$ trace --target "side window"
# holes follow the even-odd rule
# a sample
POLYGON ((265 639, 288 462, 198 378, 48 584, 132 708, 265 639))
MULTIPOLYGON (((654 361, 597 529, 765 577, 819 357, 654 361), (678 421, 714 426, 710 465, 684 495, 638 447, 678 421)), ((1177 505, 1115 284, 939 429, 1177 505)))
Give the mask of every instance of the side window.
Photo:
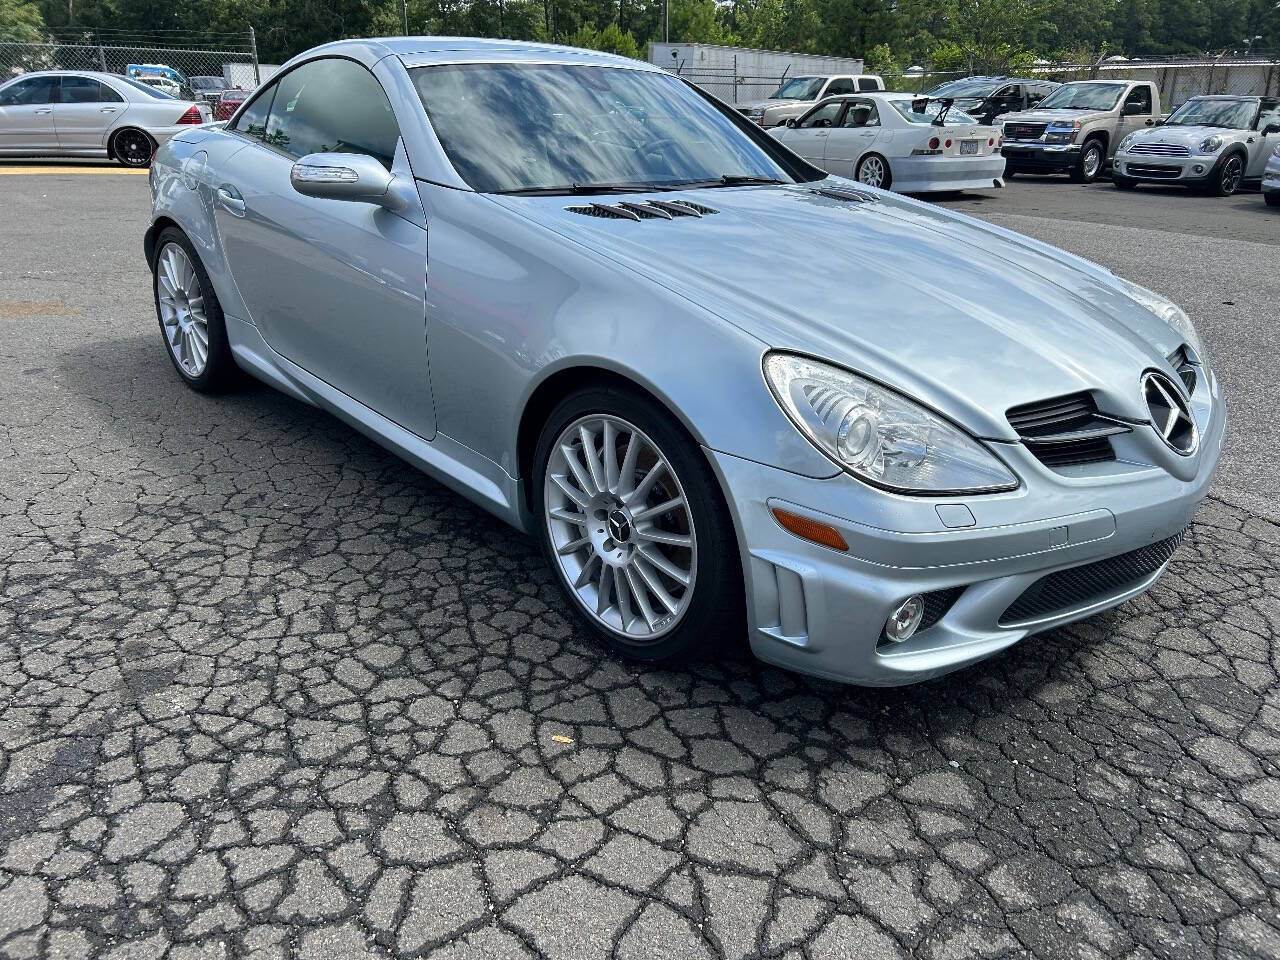
POLYGON ((58 76, 43 76, 20 80, 5 89, 0 95, 0 106, 13 106, 47 104, 55 100, 58 88, 58 76))
POLYGON ((1139 113, 1150 113, 1152 108, 1152 100, 1150 88, 1144 85, 1133 88, 1126 98, 1125 103, 1126 108, 1132 108, 1136 103, 1140 108, 1139 113))
POLYGON ((878 115, 873 104, 865 102, 857 102, 851 104, 843 120, 842 126, 846 128, 859 128, 879 125, 878 115))
POLYGON ((320 152, 363 153, 374 157, 390 170, 399 136, 399 130, 389 102, 380 84, 368 70, 350 60, 327 58, 303 64, 281 79, 268 117, 265 141, 294 157, 320 152))
POLYGON ((840 111, 844 106, 844 102, 837 100, 822 105, 814 110, 798 123, 799 128, 831 127, 840 111))
POLYGON ((86 77, 66 75, 62 77, 61 84, 60 102, 64 104, 82 104, 99 102, 103 85, 97 80, 86 77))
POLYGON ((869 77, 859 77, 857 84, 858 91, 875 91, 881 89, 880 85, 875 78, 869 77))
POLYGON ((1039 104, 1048 94, 1050 90, 1046 85, 1040 84, 1028 85, 1027 97, 1028 106, 1033 106, 1039 104))
POLYGON ((1268 126, 1280 124, 1280 101, 1264 101, 1262 103, 1261 108, 1256 126, 1257 130, 1262 131, 1266 130, 1268 126))
POLYGON ((245 135, 257 139, 263 139, 266 133, 267 119, 277 87, 274 83, 263 90, 238 117, 232 129, 245 135))
POLYGON ((825 96, 831 96, 855 93, 852 78, 843 77, 832 79, 827 89, 825 96))
POLYGON ((108 103, 116 103, 125 101, 124 97, 107 83, 100 83, 99 90, 99 102, 108 103))

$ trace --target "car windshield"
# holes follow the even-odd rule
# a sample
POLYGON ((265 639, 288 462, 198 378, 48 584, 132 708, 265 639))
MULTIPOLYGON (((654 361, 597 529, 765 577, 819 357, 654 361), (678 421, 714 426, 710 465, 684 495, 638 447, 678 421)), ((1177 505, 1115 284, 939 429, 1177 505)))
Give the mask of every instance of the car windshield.
POLYGON ((996 91, 1006 81, 991 81, 957 80, 942 84, 930 91, 926 96, 935 97, 947 97, 957 99, 975 100, 987 97, 996 91))
POLYGON ((784 82, 769 98, 806 101, 815 99, 821 90, 824 82, 824 77, 796 77, 784 82))
POLYGON ((143 92, 149 96, 159 99, 177 99, 162 90, 130 77, 120 76, 113 78, 126 83, 132 87, 143 92))
POLYGON ((219 90, 229 88, 230 84, 224 78, 211 76, 196 76, 190 78, 189 83, 192 88, 198 90, 219 90))
POLYGON ((1111 110, 1116 106, 1127 87, 1125 83, 1084 83, 1080 84, 1067 84, 1059 88, 1040 103, 1039 108, 1044 109, 1111 110))
MULTIPOLYGON (((932 124, 937 117, 942 105, 938 100, 932 100, 926 105, 923 113, 916 111, 913 105, 916 101, 905 99, 896 99, 890 101, 895 110, 905 119, 912 123, 927 124, 932 124)), ((977 120, 953 106, 946 114, 944 118, 944 125, 956 125, 977 124, 977 120)))
POLYGON ((597 66, 483 63, 428 66, 410 71, 435 132, 457 173, 478 192, 565 192, 602 185, 639 190, 743 178, 790 181, 783 169, 727 117, 676 77, 662 72, 597 66))
POLYGON ((1206 100, 1189 100, 1172 113, 1166 122, 1167 125, 1206 126, 1238 129, 1251 129, 1259 108, 1259 101, 1206 100))

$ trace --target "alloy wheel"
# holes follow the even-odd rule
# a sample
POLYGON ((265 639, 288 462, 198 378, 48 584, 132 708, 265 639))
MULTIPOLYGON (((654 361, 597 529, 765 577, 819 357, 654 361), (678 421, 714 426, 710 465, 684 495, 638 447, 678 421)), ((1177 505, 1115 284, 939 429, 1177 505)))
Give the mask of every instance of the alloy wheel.
POLYGON ((600 625, 634 643, 653 643, 676 627, 692 601, 697 569, 696 537, 688 497, 670 461, 647 435, 628 421, 612 415, 592 414, 566 425, 552 446, 543 482, 545 520, 560 572, 585 613, 600 625))
POLYGON ((150 163, 153 151, 152 141, 143 132, 132 130, 126 130, 117 134, 115 141, 115 154, 122 163, 128 166, 145 166, 150 163))
POLYGON ((1224 164, 1221 179, 1221 192, 1225 195, 1233 194, 1238 187, 1242 178, 1242 165, 1238 157, 1232 156, 1224 164))
POLYGON ((156 262, 157 296, 166 342, 175 360, 184 373, 193 378, 199 377, 206 367, 209 351, 209 328, 200 282, 190 258, 180 245, 170 242, 161 249, 156 262))
POLYGON ((1085 177, 1090 180, 1094 179, 1100 171, 1102 160, 1101 150, 1096 144, 1087 149, 1082 164, 1085 177))
POLYGON ((865 159, 859 169, 858 180, 864 184, 876 187, 882 186, 885 178, 885 172, 883 162, 877 157, 873 156, 865 159))

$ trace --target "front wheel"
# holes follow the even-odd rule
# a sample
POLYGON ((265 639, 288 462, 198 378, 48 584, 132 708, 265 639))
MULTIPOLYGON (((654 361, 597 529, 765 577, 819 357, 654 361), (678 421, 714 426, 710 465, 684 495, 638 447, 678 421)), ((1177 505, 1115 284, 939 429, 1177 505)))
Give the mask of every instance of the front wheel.
POLYGON ((155 152, 155 143, 146 133, 133 129, 124 129, 115 134, 112 140, 112 154, 122 164, 128 167, 148 167, 155 152))
POLYGON ((541 432, 534 463, 535 510, 540 513, 539 535, 545 553, 572 605, 598 636, 623 657, 656 663, 710 652, 723 640, 741 638, 744 613, 741 564, 729 512, 703 452, 666 410, 641 394, 617 388, 595 387, 576 392, 558 404, 541 432))
POLYGON ((169 226, 157 238, 153 265, 153 291, 158 319, 169 357, 177 371, 187 385, 200 392, 214 392, 226 386, 234 379, 236 368, 227 337, 223 314, 207 273, 187 238, 180 230, 169 226))
POLYGON ((1264 200, 1267 205, 1273 207, 1280 207, 1280 191, 1264 192, 1264 200))
POLYGON ((1216 176, 1211 183, 1210 188, 1212 193, 1218 196, 1225 197, 1233 195, 1239 187, 1243 178, 1244 168, 1244 163, 1239 154, 1233 154, 1223 160, 1216 176))
POLYGON ((1076 163, 1070 170, 1070 176, 1073 182, 1082 183, 1091 183, 1095 181, 1102 170, 1105 161, 1105 157, 1101 141, 1094 139, 1086 142, 1076 163))
POLYGON ((855 179, 860 182, 869 186, 885 189, 889 189, 892 182, 892 174, 887 160, 878 154, 868 154, 859 161, 855 174, 855 179))

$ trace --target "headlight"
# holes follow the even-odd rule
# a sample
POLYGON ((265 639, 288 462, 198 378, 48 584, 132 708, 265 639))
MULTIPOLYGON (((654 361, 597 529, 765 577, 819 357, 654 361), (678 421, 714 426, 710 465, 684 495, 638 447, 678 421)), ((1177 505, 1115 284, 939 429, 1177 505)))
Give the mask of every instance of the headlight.
POLYGON ((1167 299, 1143 287, 1117 277, 1132 298, 1169 325, 1180 335, 1196 354, 1196 358, 1203 364, 1208 363, 1200 339, 1192 321, 1182 309, 1167 299))
POLYGON ((750 110, 748 115, 751 117, 762 117, 764 114, 764 108, 754 108, 750 110))
POLYGON ((764 363, 765 376, 779 404, 806 438, 844 469, 868 483, 903 493, 928 494, 985 492, 1017 488, 1018 480, 1004 464, 974 439, 929 410, 884 387, 842 369, 821 362, 789 354, 770 353, 764 363))
POLYGON ((1222 146, 1224 141, 1220 135, 1211 135, 1201 142, 1199 146, 1199 152, 1209 154, 1217 152, 1222 146))
POLYGON ((1280 157, 1280 144, 1277 145, 1273 152, 1273 156, 1280 157))
POLYGON ((1117 152, 1127 152, 1128 149, 1137 137, 1137 133, 1133 132, 1123 138, 1118 147, 1117 152))

